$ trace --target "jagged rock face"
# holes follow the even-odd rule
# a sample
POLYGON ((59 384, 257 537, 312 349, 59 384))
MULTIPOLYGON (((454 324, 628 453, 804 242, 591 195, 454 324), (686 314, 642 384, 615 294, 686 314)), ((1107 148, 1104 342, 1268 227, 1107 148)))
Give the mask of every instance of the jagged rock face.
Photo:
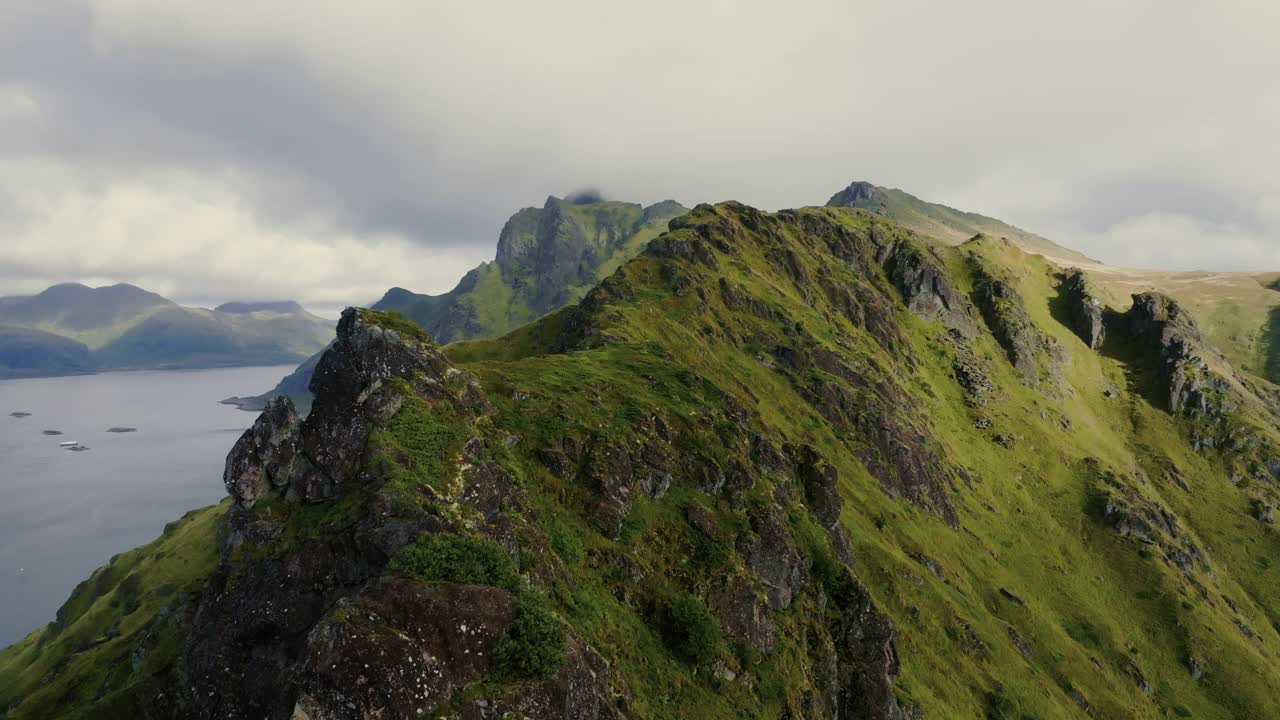
POLYGON ((907 720, 907 714, 898 704, 893 685, 900 670, 895 641, 897 631, 891 620, 878 609, 864 587, 854 581, 844 585, 830 600, 841 614, 833 635, 838 661, 837 669, 838 679, 837 712, 832 717, 866 720, 907 720))
POLYGON ((794 596, 804 588, 808 581, 808 564, 795 546, 780 510, 776 508, 769 512, 761 513, 752 519, 752 533, 740 537, 738 549, 748 567, 761 580, 768 586, 767 595, 770 608, 774 610, 784 610, 789 607, 794 596))
POLYGON ((946 272, 927 252, 914 243, 900 242, 885 246, 881 253, 881 261, 894 285, 902 295, 911 311, 923 317, 941 322, 948 327, 971 337, 976 331, 973 319, 972 307, 960 292, 955 288, 946 272))
POLYGON ((1226 396, 1231 386, 1226 379, 1209 369, 1203 355, 1211 352, 1193 317, 1169 297, 1156 293, 1133 295, 1133 305, 1127 315, 1128 327, 1131 333, 1145 343, 1158 356, 1160 381, 1167 390, 1168 408, 1173 413, 1195 412, 1212 415, 1230 411, 1233 407, 1231 399, 1226 396))
POLYGON ((358 310, 348 308, 341 316, 334 345, 320 358, 309 386, 317 399, 306 421, 301 421, 287 396, 274 398, 252 428, 243 435, 229 455, 223 481, 241 508, 248 509, 260 498, 270 493, 311 502, 338 497, 344 484, 355 480, 365 461, 370 429, 394 416, 405 400, 404 392, 389 383, 393 379, 406 384, 418 398, 449 402, 464 417, 474 417, 492 410, 473 379, 451 367, 430 340, 415 329, 406 334, 368 322, 358 310))
POLYGON ((1072 328, 1091 350, 1100 348, 1105 339, 1106 330, 1103 303, 1093 294, 1084 271, 1076 269, 1067 274, 1061 285, 1061 292, 1065 297, 1066 305, 1072 328))
POLYGON ((224 476, 224 486, 241 508, 250 509, 258 499, 273 491, 287 486, 297 471, 296 465, 307 462, 300 455, 300 419, 288 397, 277 397, 271 401, 252 427, 242 435, 228 456, 224 476))

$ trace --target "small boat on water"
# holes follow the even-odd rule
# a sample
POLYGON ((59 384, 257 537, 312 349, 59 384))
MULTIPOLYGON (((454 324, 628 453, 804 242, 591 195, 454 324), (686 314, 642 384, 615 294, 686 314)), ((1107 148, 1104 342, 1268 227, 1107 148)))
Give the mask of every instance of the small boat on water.
POLYGON ((60 442, 59 445, 61 447, 72 447, 81 444, 77 441, 66 441, 64 442, 60 442))

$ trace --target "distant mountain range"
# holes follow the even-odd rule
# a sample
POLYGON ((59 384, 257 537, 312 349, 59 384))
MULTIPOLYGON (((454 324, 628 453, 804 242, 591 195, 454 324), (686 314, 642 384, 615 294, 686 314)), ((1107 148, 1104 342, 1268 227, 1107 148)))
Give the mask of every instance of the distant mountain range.
POLYGON ((95 289, 81 284, 57 284, 36 295, 0 297, 0 378, 50 376, 90 373, 104 370, 190 368, 283 364, 300 361, 324 347, 333 334, 333 322, 307 312, 295 302, 228 303, 212 310, 182 306, 155 293, 125 283, 95 289))

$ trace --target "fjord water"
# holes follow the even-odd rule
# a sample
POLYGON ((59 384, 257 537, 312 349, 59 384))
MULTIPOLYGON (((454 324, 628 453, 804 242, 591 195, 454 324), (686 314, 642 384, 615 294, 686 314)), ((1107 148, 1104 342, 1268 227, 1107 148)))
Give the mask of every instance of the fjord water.
POLYGON ((156 538, 166 524, 189 510, 215 503, 226 496, 220 479, 225 456, 240 434, 257 416, 219 403, 222 398, 270 386, 293 368, 274 366, 207 370, 118 372, 87 376, 0 381, 0 647, 4 647, 51 620, 74 587, 110 557, 156 538), (91 449, 84 452, 66 451, 58 443, 77 440, 91 449), (108 433, 110 427, 136 427, 136 433, 108 433), (13 412, 31 412, 31 417, 11 418, 13 412), (60 430, 63 435, 43 435, 43 430, 60 430))

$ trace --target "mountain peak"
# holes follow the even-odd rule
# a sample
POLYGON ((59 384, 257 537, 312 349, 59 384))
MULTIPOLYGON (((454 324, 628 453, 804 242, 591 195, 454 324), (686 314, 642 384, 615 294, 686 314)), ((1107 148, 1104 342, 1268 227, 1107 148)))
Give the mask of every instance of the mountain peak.
POLYGON ((885 189, 865 181, 854 181, 845 188, 831 197, 827 204, 828 206, 851 207, 866 207, 883 205, 888 198, 885 189))

